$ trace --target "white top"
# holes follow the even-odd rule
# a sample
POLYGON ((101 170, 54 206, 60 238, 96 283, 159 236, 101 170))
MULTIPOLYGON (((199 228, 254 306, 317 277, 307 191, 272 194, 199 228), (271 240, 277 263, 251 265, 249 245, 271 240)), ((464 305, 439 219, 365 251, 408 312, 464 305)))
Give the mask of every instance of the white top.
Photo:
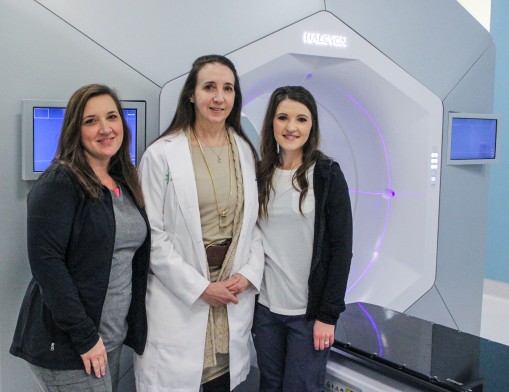
POLYGON ((265 269, 259 299, 259 303, 269 308, 271 312, 283 315, 300 315, 305 314, 308 300, 308 280, 311 264, 314 232, 315 208, 315 199, 313 187, 314 164, 308 171, 307 176, 309 183, 308 193, 303 201, 302 208, 303 216, 299 210, 299 198, 300 194, 292 185, 292 177, 296 170, 286 170, 276 169, 273 178, 274 192, 271 192, 268 205, 268 218, 259 219, 259 226, 262 233, 265 256, 265 269))

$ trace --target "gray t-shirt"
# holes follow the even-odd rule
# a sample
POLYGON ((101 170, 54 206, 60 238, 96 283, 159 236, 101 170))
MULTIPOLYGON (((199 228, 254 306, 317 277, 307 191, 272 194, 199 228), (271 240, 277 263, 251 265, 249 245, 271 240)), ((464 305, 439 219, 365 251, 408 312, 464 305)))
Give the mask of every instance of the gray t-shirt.
POLYGON ((309 183, 308 193, 302 204, 303 216, 299 210, 299 199, 300 193, 292 185, 292 177, 296 170, 286 170, 276 169, 273 178, 274 191, 270 196, 268 206, 268 218, 259 219, 259 226, 262 232, 265 255, 265 269, 259 298, 259 302, 270 309, 274 313, 291 316, 305 314, 307 305, 308 291, 308 284, 312 255, 315 213, 315 200, 313 186, 314 165, 306 172, 309 183))
POLYGON ((109 283, 103 308, 99 329, 99 334, 102 338, 108 353, 123 343, 127 332, 127 323, 126 318, 131 301, 132 281, 132 261, 134 254, 144 241, 147 234, 146 224, 129 193, 122 187, 118 197, 111 191, 116 227, 114 248, 109 283))

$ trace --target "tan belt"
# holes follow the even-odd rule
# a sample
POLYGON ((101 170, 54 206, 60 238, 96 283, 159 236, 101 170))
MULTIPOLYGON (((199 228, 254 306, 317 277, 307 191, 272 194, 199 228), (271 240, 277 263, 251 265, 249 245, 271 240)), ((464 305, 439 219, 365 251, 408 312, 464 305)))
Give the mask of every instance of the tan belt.
POLYGON ((226 240, 220 243, 211 243, 205 248, 207 257, 208 264, 209 266, 218 267, 222 266, 224 260, 227 252, 231 243, 231 240, 226 240))

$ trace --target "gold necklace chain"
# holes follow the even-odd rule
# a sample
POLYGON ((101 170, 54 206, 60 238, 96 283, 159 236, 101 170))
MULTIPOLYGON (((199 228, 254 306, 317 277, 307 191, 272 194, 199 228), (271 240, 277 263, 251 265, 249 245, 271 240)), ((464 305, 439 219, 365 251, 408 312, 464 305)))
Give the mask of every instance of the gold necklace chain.
POLYGON ((227 204, 226 209, 222 210, 219 207, 219 200, 216 189, 214 178, 206 158, 202 147, 194 128, 192 130, 195 138, 197 142, 208 172, 211 179, 213 189, 216 203, 216 209, 218 214, 219 220, 219 227, 222 228, 226 227, 222 223, 222 218, 226 218, 228 212, 230 207, 230 203, 232 194, 232 177, 231 173, 230 152, 230 141, 228 131, 226 133, 228 148, 228 171, 230 179, 230 186, 227 204))
MULTIPOLYGON (((217 157, 217 161, 218 163, 222 163, 222 161, 221 156, 223 151, 224 145, 225 144, 221 145, 221 147, 219 153, 219 155, 214 149, 214 147, 209 146, 207 142, 204 139, 203 142, 204 142, 206 147, 214 153, 217 157)), ((228 139, 227 140, 228 142, 228 139)))

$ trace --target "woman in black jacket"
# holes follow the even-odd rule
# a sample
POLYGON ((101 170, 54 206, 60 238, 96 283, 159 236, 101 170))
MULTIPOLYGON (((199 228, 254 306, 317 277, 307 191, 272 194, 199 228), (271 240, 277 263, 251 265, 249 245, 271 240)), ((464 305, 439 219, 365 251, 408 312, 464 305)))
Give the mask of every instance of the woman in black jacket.
POLYGON ((261 377, 260 391, 317 392, 323 390, 329 348, 334 340, 334 329, 339 315, 345 308, 344 299, 352 254, 352 215, 347 184, 339 165, 319 151, 319 131, 316 102, 310 92, 298 85, 276 88, 270 99, 261 133, 261 160, 259 174, 259 200, 260 210, 259 225, 262 232, 265 255, 264 277, 254 317, 253 334, 261 377))
POLYGON ((120 352, 124 342, 141 355, 144 349, 147 331, 145 298, 150 248, 150 229, 144 209, 144 203, 135 168, 131 162, 129 152, 131 135, 115 92, 107 86, 94 84, 82 87, 75 92, 68 103, 56 154, 52 164, 35 183, 27 198, 27 234, 28 256, 33 277, 24 298, 10 353, 28 361, 41 391, 117 391, 120 352))

